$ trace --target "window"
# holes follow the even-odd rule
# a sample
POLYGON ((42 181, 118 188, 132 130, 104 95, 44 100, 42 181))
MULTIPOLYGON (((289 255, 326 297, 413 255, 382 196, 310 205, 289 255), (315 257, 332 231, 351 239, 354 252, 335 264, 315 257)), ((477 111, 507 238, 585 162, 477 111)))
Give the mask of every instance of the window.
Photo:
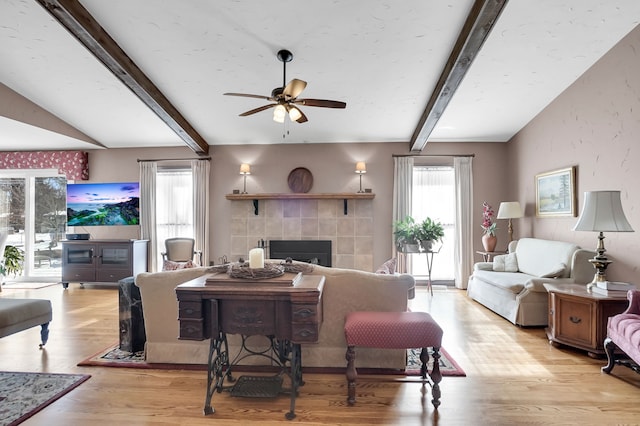
MULTIPOLYGON (((188 168, 158 168, 156 179, 156 216, 157 252, 161 253, 165 251, 164 241, 169 238, 178 237, 194 238, 193 190, 192 169, 188 168)), ((161 258, 159 258, 159 264, 161 264, 161 258)))
MULTIPOLYGON (((0 171, 0 232, 8 233, 7 244, 16 247, 23 251, 25 256, 23 274, 15 280, 42 279, 60 280, 61 276, 61 246, 60 241, 64 238, 66 230, 66 177, 58 175, 57 170, 4 170, 0 171)), ((10 275, 8 279, 15 279, 10 275)))
MULTIPOLYGON (((431 277, 433 281, 445 281, 453 283, 455 262, 454 261, 455 202, 455 181, 454 168, 449 166, 414 166, 413 171, 412 206, 412 216, 418 223, 428 217, 443 223, 445 234, 440 251, 434 255, 431 277)), ((428 268, 426 255, 416 254, 412 256, 412 274, 420 278, 428 276, 428 268)), ((433 247, 437 250, 437 246, 433 247)))

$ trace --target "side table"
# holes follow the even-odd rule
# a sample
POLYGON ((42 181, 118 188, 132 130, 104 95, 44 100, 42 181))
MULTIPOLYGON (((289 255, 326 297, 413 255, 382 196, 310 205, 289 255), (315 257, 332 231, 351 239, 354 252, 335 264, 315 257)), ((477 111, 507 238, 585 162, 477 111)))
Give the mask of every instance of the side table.
POLYGON ((139 288, 135 285, 133 276, 119 280, 119 333, 120 349, 124 351, 133 352, 143 351, 146 340, 145 327, 141 298, 139 288))
POLYGON ((493 258, 495 256, 507 254, 507 252, 505 251, 490 251, 492 252, 486 251, 476 251, 476 253, 482 255, 484 263, 485 262, 491 262, 493 258))
POLYGON ((545 331, 551 344, 561 344, 584 350, 590 357, 599 358, 605 355, 604 346, 608 317, 623 312, 629 304, 625 296, 606 296, 587 291, 586 285, 572 284, 559 285, 553 284, 543 284, 549 295, 549 325, 545 331))

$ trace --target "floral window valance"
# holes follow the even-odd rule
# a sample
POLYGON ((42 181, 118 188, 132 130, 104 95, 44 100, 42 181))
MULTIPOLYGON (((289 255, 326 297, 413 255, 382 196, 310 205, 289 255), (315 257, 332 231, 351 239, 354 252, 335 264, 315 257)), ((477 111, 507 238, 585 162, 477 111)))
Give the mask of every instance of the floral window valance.
POLYGON ((0 152, 0 169, 58 169, 59 172, 66 175, 67 180, 89 180, 88 159, 88 153, 80 151, 25 151, 23 152, 0 152))

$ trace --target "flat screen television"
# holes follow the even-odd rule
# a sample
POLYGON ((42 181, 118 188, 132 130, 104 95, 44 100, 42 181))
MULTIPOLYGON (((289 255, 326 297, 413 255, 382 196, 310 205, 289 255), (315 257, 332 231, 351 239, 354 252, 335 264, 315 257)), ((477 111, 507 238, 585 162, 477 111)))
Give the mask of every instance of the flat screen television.
POLYGON ((116 183, 89 183, 67 184, 67 226, 139 225, 139 182, 118 182, 116 183))

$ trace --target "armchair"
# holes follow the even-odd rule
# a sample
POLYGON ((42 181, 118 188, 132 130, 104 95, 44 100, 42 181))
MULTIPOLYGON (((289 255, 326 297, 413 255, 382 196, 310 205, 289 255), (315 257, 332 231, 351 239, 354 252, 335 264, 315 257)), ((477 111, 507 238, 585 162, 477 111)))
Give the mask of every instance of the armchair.
POLYGON ((193 261, 196 257, 196 261, 199 266, 202 266, 202 251, 194 249, 195 245, 195 239, 191 238, 186 238, 179 237, 175 238, 170 238, 165 240, 165 250, 167 251, 161 253, 164 261, 181 262, 186 262, 193 261))
POLYGON ((607 328, 607 337, 604 342, 604 346, 608 360, 608 364, 601 370, 609 374, 616 364, 624 365, 640 373, 640 290, 629 290, 627 294, 630 303, 627 309, 622 313, 609 317, 607 328), (622 350, 630 359, 630 360, 616 358, 616 349, 622 350))

